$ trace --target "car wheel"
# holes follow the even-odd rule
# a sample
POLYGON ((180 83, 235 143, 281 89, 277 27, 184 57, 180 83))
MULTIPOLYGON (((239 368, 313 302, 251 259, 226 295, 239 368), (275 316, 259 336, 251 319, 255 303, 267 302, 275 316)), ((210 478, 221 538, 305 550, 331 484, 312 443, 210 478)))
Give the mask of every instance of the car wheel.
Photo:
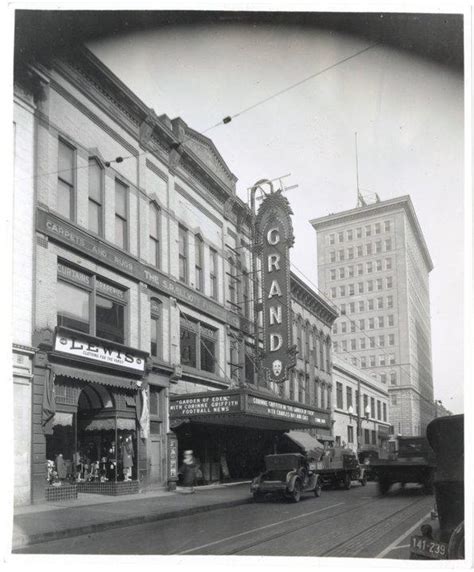
POLYGON ((344 477, 343 485, 345 490, 349 490, 351 487, 351 477, 349 473, 346 473, 344 477))
POLYGON ((380 494, 383 495, 387 494, 391 486, 391 484, 389 480, 385 479, 381 479, 379 480, 378 489, 380 494))
POLYGON ((291 501, 295 503, 299 502, 301 498, 301 485, 299 481, 296 481, 295 484, 294 489, 292 492, 291 497, 291 501))
POLYGON ((322 495, 321 494, 322 489, 321 485, 318 480, 318 482, 316 484, 314 491, 315 497, 318 498, 322 495))

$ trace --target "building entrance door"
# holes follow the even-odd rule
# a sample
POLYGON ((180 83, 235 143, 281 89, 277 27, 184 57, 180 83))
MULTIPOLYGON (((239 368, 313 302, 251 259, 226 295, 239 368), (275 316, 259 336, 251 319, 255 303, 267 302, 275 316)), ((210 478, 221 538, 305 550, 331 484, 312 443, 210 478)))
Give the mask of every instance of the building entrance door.
POLYGON ((150 435, 150 483, 155 484, 162 484, 164 480, 164 470, 163 447, 163 440, 161 436, 155 435, 150 435))

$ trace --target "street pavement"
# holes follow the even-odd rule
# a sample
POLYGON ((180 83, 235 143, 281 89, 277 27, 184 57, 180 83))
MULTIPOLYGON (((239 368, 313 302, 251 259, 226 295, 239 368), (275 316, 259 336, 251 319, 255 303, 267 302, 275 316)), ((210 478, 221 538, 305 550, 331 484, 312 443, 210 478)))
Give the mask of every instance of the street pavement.
MULTIPOLYGON (((350 490, 324 490, 320 498, 315 498, 313 494, 304 495, 300 503, 294 504, 280 500, 267 500, 261 503, 246 502, 249 498, 248 485, 235 487, 232 494, 240 493, 243 503, 198 513, 179 516, 136 525, 97 531, 82 535, 45 542, 18 549, 16 553, 43 554, 89 554, 204 555, 314 556, 327 557, 353 557, 405 559, 409 557, 409 536, 417 532, 422 522, 428 519, 434 497, 423 495, 420 488, 413 486, 394 490, 382 497, 378 495, 375 483, 369 483, 365 488, 355 483, 350 490)), ((184 504, 207 493, 199 490, 195 495, 182 495, 184 504)))

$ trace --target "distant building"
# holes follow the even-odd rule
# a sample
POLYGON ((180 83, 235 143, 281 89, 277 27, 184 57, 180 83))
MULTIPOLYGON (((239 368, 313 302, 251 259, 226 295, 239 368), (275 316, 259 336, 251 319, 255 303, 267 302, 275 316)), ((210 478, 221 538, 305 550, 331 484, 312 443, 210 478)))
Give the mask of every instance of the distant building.
POLYGON ((354 209, 314 219, 311 223, 317 232, 319 286, 339 307, 341 315, 333 327, 334 352, 364 371, 388 388, 390 399, 390 419, 396 433, 415 435, 423 433, 429 420, 434 417, 431 342, 429 283, 428 277, 433 264, 409 195, 364 205, 354 209))
POLYGON ((386 385, 334 354, 333 359, 333 384, 335 389, 333 403, 333 433, 337 444, 345 445, 356 450, 361 450, 369 448, 382 448, 387 441, 390 433, 388 406, 389 397, 386 385), (359 424, 359 433, 357 430, 359 424))
POLYGON ((447 409, 442 403, 441 400, 435 400, 434 403, 434 417, 452 416, 452 412, 447 409))

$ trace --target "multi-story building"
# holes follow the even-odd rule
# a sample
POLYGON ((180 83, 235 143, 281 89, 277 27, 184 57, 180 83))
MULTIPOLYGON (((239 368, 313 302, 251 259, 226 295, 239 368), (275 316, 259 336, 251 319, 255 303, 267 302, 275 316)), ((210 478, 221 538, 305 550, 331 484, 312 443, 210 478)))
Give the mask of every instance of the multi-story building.
POLYGON ((295 310, 309 330, 304 342, 313 352, 298 363, 296 376, 282 388, 270 388, 256 376, 252 326, 251 211, 236 195, 236 179, 210 139, 194 131, 181 118, 158 117, 89 51, 83 48, 47 60, 16 62, 26 72, 17 76, 16 140, 15 233, 15 411, 16 501, 22 503, 67 496, 69 488, 49 486, 50 481, 75 482, 69 489, 99 493, 136 492, 139 487, 164 485, 177 480, 177 463, 184 449, 193 448, 202 463, 204 480, 212 481, 227 476, 253 476, 265 453, 274 449, 275 436, 290 429, 311 429, 330 436, 331 326, 338 312, 295 277, 290 280, 295 310))
POLYGON ((433 414, 433 399, 429 283, 428 277, 433 265, 410 198, 404 197, 369 204, 350 210, 318 218, 310 221, 317 233, 318 268, 319 286, 339 307, 341 315, 333 327, 334 351, 387 386, 390 394, 390 419, 396 434, 422 434, 433 414))
POLYGON ((390 431, 388 408, 389 396, 387 386, 377 379, 346 361, 339 356, 333 355, 333 382, 335 389, 333 403, 333 432, 336 444, 345 445, 358 451, 368 448, 375 448, 379 450, 386 446, 390 431))

